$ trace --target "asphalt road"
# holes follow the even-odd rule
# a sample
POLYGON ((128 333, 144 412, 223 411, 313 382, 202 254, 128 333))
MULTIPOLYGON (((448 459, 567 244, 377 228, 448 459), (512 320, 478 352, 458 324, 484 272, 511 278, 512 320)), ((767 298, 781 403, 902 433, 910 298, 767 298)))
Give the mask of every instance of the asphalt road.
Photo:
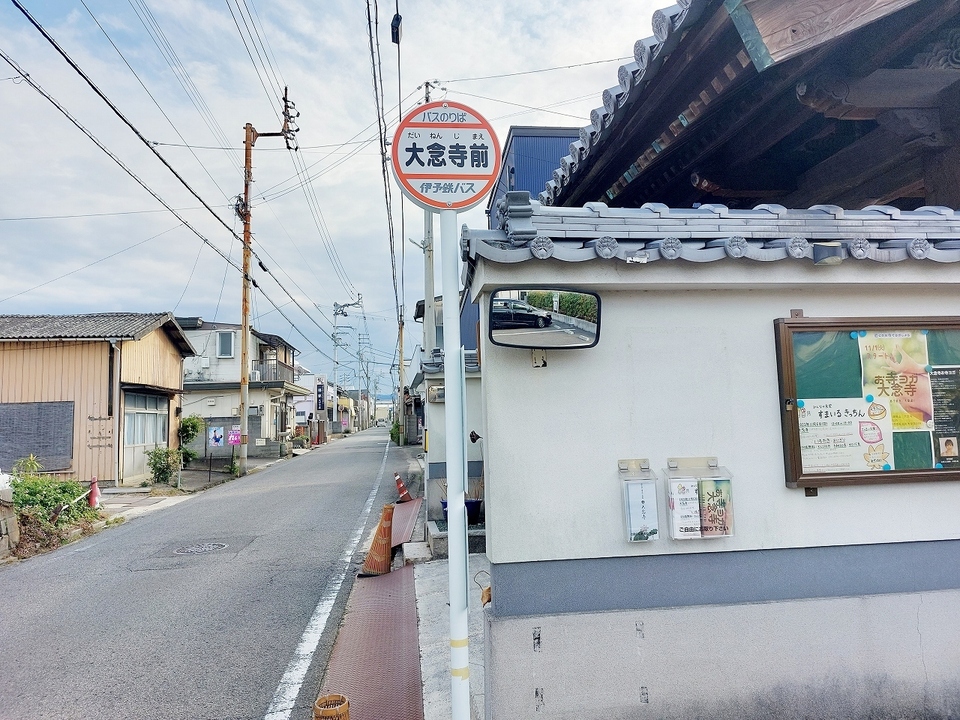
POLYGON ((521 345, 525 347, 538 348, 554 348, 589 345, 595 339, 595 333, 590 333, 556 319, 551 325, 544 328, 527 327, 503 329, 497 329, 493 331, 493 337, 501 342, 521 345))
POLYGON ((0 569, 0 719, 7 720, 61 719, 307 720, 362 553, 353 549, 377 522, 382 505, 396 498, 393 470, 406 468, 406 449, 387 448, 388 430, 374 429, 339 440, 305 455, 272 466, 50 553, 0 569))

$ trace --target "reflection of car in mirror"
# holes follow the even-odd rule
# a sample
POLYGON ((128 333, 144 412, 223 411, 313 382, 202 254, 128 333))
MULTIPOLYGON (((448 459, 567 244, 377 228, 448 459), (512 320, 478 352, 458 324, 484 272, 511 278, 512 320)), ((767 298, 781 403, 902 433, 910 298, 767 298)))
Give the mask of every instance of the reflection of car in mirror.
POLYGON ((491 292, 489 307, 489 338, 494 345, 519 348, 564 349, 589 348, 598 344, 600 328, 600 298, 598 294, 560 287, 535 287, 501 288, 491 292))
POLYGON ((541 309, 532 306, 522 300, 504 299, 495 299, 492 304, 490 320, 492 329, 497 329, 529 326, 539 328, 544 328, 550 325, 552 321, 551 314, 541 309))

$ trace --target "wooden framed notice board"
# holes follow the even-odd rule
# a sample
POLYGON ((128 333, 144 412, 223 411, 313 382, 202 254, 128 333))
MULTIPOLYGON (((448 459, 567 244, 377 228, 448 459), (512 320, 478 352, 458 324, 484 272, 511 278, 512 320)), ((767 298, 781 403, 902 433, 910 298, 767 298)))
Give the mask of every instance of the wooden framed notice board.
POLYGON ((811 487, 900 482, 960 480, 960 317, 818 318, 799 317, 775 320, 786 481, 787 487, 811 487))

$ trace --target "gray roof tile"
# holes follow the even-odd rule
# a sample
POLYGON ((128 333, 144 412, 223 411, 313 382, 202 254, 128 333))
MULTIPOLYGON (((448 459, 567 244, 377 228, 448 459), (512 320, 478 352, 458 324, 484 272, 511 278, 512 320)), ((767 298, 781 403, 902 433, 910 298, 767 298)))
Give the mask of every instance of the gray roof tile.
POLYGON ((0 315, 0 341, 33 340, 138 340, 157 328, 164 326, 184 355, 193 355, 193 350, 171 313, 98 313, 71 315, 0 315))

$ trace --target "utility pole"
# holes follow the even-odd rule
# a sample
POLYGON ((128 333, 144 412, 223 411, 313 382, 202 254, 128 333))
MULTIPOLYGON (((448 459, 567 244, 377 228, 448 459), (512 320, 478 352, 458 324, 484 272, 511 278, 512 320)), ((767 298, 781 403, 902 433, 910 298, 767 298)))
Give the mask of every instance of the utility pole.
POLYGON ((335 413, 336 421, 340 423, 339 391, 338 378, 338 366, 337 353, 340 342, 337 330, 337 320, 339 316, 347 317, 346 308, 358 306, 362 305, 362 295, 358 293, 358 297, 357 301, 346 304, 341 304, 334 302, 334 332, 332 337, 334 344, 334 384, 336 408, 335 413))
POLYGON ((295 104, 288 100, 287 87, 284 91, 283 122, 281 132, 258 133, 251 123, 246 123, 244 145, 245 154, 244 177, 244 191, 242 197, 238 197, 235 208, 237 214, 243 222, 243 261, 241 317, 241 366, 240 389, 240 421, 239 476, 247 475, 249 416, 249 380, 250 364, 249 355, 250 333, 250 288, 251 284, 250 269, 252 235, 251 230, 251 218, 250 189, 253 182, 252 163, 252 151, 258 137, 284 137, 288 150, 296 150, 295 133, 299 131, 293 120, 300 115, 295 109, 295 104))

